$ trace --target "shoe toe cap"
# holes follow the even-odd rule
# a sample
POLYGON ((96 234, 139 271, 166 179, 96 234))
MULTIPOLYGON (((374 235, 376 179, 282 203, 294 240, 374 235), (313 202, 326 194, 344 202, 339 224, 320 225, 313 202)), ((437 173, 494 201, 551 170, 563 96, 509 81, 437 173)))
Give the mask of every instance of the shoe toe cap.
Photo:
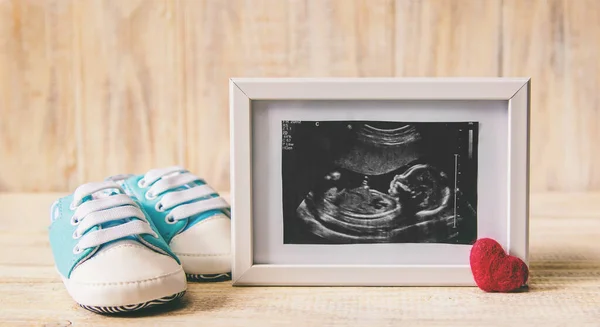
POLYGON ((105 247, 98 252, 94 256, 75 268, 66 282, 68 291, 78 303, 93 306, 118 306, 135 304, 155 300, 185 291, 186 287, 185 275, 181 266, 174 259, 169 256, 158 253, 134 241, 121 241, 105 247))
POLYGON ((130 241, 123 241, 109 245, 103 248, 90 259, 84 262, 75 269, 69 279, 84 282, 107 283, 116 282, 123 283, 149 279, 170 274, 180 270, 181 266, 171 257, 156 252, 136 242, 130 241))

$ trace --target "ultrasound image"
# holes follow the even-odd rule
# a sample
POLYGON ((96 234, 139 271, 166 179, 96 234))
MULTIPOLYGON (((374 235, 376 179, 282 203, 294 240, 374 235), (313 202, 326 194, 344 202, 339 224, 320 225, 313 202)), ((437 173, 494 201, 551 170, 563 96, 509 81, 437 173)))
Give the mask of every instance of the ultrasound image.
POLYGON ((419 243, 471 244, 477 237, 477 168, 478 122, 409 122, 357 121, 282 121, 282 167, 284 244, 419 243))

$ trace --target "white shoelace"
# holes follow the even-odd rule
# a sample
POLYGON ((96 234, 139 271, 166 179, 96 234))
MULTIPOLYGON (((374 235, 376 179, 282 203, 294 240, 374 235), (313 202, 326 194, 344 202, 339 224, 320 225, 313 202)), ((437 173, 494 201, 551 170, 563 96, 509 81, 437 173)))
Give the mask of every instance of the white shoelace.
POLYGON ((171 211, 165 218, 166 222, 172 224, 180 220, 186 219, 210 210, 221 209, 229 209, 228 203, 222 197, 210 197, 208 196, 218 193, 207 185, 197 185, 192 183, 203 180, 181 167, 176 166, 167 168, 150 170, 138 183, 139 188, 149 188, 145 195, 147 199, 154 199, 161 196, 155 207, 157 211, 161 212, 171 209, 171 211), (173 190, 181 187, 190 187, 183 190, 173 190))
POLYGON ((150 234, 156 236, 143 213, 132 199, 126 195, 123 189, 113 181, 105 181, 107 182, 92 183, 84 184, 76 189, 71 207, 75 211, 71 219, 71 224, 77 226, 76 230, 73 234, 73 239, 80 239, 72 251, 77 254, 88 248, 92 248, 124 237, 142 234, 150 234), (84 198, 91 196, 96 192, 118 190, 121 194, 106 193, 106 197, 96 198, 83 202, 84 198), (101 228, 100 225, 108 222, 122 220, 128 218, 137 218, 121 224, 106 228, 101 228), (85 234, 86 230, 98 225, 98 230, 92 231, 85 234))

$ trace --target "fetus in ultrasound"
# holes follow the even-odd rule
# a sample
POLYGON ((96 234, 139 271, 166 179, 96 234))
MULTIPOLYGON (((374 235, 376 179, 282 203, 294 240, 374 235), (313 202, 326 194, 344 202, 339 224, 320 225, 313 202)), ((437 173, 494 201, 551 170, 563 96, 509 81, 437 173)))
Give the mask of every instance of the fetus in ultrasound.
POLYGON ((410 208, 410 212, 414 214, 418 217, 426 217, 440 212, 447 206, 451 193, 445 173, 439 171, 430 165, 422 164, 416 164, 403 173, 395 176, 390 184, 389 194, 398 198, 405 203, 406 206, 410 208))

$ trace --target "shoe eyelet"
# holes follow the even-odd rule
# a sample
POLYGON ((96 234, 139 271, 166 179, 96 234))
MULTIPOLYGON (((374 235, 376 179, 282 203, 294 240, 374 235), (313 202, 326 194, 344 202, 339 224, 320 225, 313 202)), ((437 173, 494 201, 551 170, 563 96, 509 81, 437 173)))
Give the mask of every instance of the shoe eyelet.
POLYGON ((176 222, 176 221, 172 216, 168 215, 165 218, 166 223, 169 224, 175 224, 176 222))
POLYGON ((75 226, 79 224, 82 221, 80 220, 79 219, 79 218, 75 216, 74 215, 71 219, 71 225, 75 226))
POLYGON ((157 198, 157 195, 154 194, 149 191, 145 193, 145 195, 146 199, 151 200, 153 200, 157 198))
POLYGON ((79 253, 83 252, 83 248, 82 250, 77 244, 73 249, 73 253, 76 254, 81 254, 79 253))
POLYGON ((146 182, 144 178, 143 178, 138 181, 137 186, 140 188, 146 188, 147 186, 146 182))
POLYGON ((157 202, 155 206, 155 210, 159 212, 164 212, 166 210, 163 204, 159 201, 160 202, 157 202))
POLYGON ((82 237, 83 236, 79 234, 78 235, 77 230, 75 230, 72 236, 74 240, 75 239, 78 239, 82 237))

